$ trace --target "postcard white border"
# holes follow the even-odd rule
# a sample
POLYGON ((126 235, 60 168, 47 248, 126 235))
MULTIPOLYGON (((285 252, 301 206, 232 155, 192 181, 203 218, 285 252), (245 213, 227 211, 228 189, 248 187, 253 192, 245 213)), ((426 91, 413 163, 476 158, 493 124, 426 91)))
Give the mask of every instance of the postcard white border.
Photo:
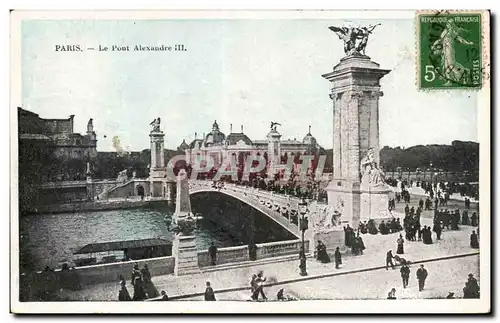
MULTIPOLYGON (((18 262, 19 258, 18 233, 19 228, 17 183, 18 177, 17 162, 18 158, 17 119, 17 107, 21 105, 20 26, 22 20, 35 19, 182 19, 190 18, 209 19, 374 19, 414 19, 416 11, 367 11, 261 10, 248 11, 238 10, 215 11, 191 10, 176 11, 172 10, 124 11, 28 11, 20 10, 11 12, 11 61, 10 80, 11 84, 10 117, 10 180, 11 192, 10 196, 11 272, 10 280, 11 288, 11 311, 17 313, 291 313, 453 313, 484 313, 490 311, 491 299, 491 289, 490 274, 491 270, 490 235, 491 222, 489 217, 481 219, 480 225, 481 235, 480 263, 481 291, 481 299, 477 300, 399 300, 395 301, 375 300, 352 301, 348 300, 285 302, 262 303, 221 301, 208 303, 192 301, 170 302, 134 302, 132 307, 129 303, 109 302, 19 302, 19 271, 18 262)), ((478 136, 480 144, 480 202, 481 214, 491 214, 490 183, 490 80, 488 79, 478 94, 478 136)), ((483 44, 489 47, 490 41, 489 16, 484 20, 487 36, 483 44)), ((484 65, 489 75, 490 50, 483 59, 484 65)))

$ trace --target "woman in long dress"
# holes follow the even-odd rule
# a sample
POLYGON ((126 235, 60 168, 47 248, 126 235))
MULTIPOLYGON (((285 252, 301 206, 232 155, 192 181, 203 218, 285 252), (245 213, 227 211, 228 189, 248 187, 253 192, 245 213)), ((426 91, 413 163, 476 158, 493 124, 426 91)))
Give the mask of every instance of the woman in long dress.
POLYGON ((399 254, 404 254, 404 240, 401 234, 400 234, 398 239, 397 240, 397 249, 396 253, 399 254))
POLYGON ((317 250, 317 260, 321 261, 323 263, 329 263, 330 261, 329 255, 328 254, 326 250, 326 246, 320 241, 318 241, 317 250))
POLYGON ((131 301, 132 299, 126 287, 125 281, 123 279, 120 283, 121 287, 119 293, 119 298, 118 296, 119 301, 131 301))

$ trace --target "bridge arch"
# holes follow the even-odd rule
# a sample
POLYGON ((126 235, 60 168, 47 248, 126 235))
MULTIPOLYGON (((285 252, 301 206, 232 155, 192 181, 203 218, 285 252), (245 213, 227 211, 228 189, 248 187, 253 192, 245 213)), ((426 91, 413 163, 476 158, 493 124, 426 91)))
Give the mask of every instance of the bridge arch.
POLYGON ((205 185, 201 186, 196 186, 190 187, 189 195, 193 195, 199 193, 207 193, 205 192, 213 193, 217 193, 229 196, 242 202, 263 214, 270 218, 275 222, 292 234, 297 237, 301 237, 300 236, 299 226, 290 222, 290 221, 279 213, 279 211, 273 209, 259 203, 259 199, 256 195, 249 192, 245 192, 241 189, 229 188, 215 188, 210 185, 205 185))

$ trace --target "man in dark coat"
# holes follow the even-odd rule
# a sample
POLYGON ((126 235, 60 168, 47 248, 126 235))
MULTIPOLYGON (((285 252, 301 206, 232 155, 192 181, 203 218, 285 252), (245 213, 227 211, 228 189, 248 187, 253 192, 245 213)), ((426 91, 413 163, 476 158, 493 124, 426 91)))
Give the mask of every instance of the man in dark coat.
POLYGON ((384 220, 383 219, 379 225, 379 232, 383 235, 389 234, 388 229, 384 220))
POLYGON ((436 234, 437 238, 437 240, 440 240, 441 239, 441 235, 442 231, 441 225, 439 221, 435 221, 437 222, 434 222, 433 230, 436 234))
POLYGON ((395 269, 393 261, 394 255, 393 257, 392 250, 389 250, 386 255, 386 270, 388 270, 389 263, 390 264, 392 269, 395 269))
POLYGON ((149 271, 148 266, 146 263, 143 268, 140 272, 141 272, 143 282, 146 284, 150 283, 151 281, 151 275, 149 271))
POLYGON ((475 231, 472 231, 472 233, 470 237, 470 247, 475 249, 479 248, 479 244, 478 237, 475 231))
POLYGON ((335 254, 334 253, 335 264, 335 268, 338 269, 339 269, 339 267, 342 263, 342 257, 340 252, 339 247, 336 247, 335 254))
POLYGON ((403 288, 406 288, 408 285, 410 273, 410 269, 408 265, 406 263, 402 265, 400 271, 403 284, 403 288))
POLYGON ((468 225, 469 223, 469 219, 467 210, 464 210, 462 214, 462 220, 461 224, 464 225, 468 225))
POLYGON ((267 298, 263 290, 263 283, 268 279, 264 277, 262 271, 260 271, 257 275, 257 277, 255 281, 257 288, 256 292, 258 298, 259 294, 260 294, 264 300, 267 300, 267 298))
POLYGON ((210 284, 210 282, 206 282, 206 289, 204 295, 204 300, 207 301, 216 301, 215 295, 213 290, 210 284))
POLYGON ((423 264, 421 264, 419 269, 417 270, 416 274, 418 282, 419 287, 419 291, 423 291, 425 286, 425 281, 428 275, 428 273, 423 264))
POLYGON ((217 252, 217 248, 215 246, 213 242, 212 241, 210 248, 209 246, 208 252, 210 256, 211 261, 211 265, 216 265, 217 252))
POLYGON ((476 212, 473 212, 471 218, 471 225, 474 226, 478 226, 478 217, 476 212))

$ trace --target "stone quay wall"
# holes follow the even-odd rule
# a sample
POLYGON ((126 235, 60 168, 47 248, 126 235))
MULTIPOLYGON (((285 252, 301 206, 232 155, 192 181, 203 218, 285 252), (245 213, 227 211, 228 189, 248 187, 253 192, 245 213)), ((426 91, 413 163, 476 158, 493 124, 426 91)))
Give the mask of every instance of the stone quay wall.
MULTIPOLYGON (((118 283, 118 276, 122 274, 129 283, 134 263, 138 263, 140 268, 147 264, 152 276, 174 274, 175 257, 171 256, 163 257, 95 265, 76 267, 70 272, 78 277, 78 281, 81 286, 96 284, 115 281, 118 283)), ((286 241, 257 244, 257 260, 266 259, 287 255, 298 254, 301 244, 301 240, 292 240, 286 241)), ((237 247, 220 248, 217 253, 217 265, 249 261, 249 257, 248 246, 235 246, 237 247)), ((43 278, 43 274, 41 271, 30 275, 23 275, 22 280, 27 284, 32 286, 31 289, 42 288, 43 278)), ((208 254, 208 250, 198 251, 198 262, 200 267, 206 267, 212 265, 208 254)), ((55 281, 60 281, 64 273, 59 269, 55 269, 53 273, 55 281)), ((309 246, 309 241, 305 241, 307 253, 309 246)))
POLYGON ((95 201, 77 202, 60 204, 40 205, 33 213, 47 214, 66 213, 75 213, 97 211, 102 211, 142 207, 161 202, 165 204, 165 199, 148 199, 142 200, 136 196, 125 199, 121 198, 95 201))

